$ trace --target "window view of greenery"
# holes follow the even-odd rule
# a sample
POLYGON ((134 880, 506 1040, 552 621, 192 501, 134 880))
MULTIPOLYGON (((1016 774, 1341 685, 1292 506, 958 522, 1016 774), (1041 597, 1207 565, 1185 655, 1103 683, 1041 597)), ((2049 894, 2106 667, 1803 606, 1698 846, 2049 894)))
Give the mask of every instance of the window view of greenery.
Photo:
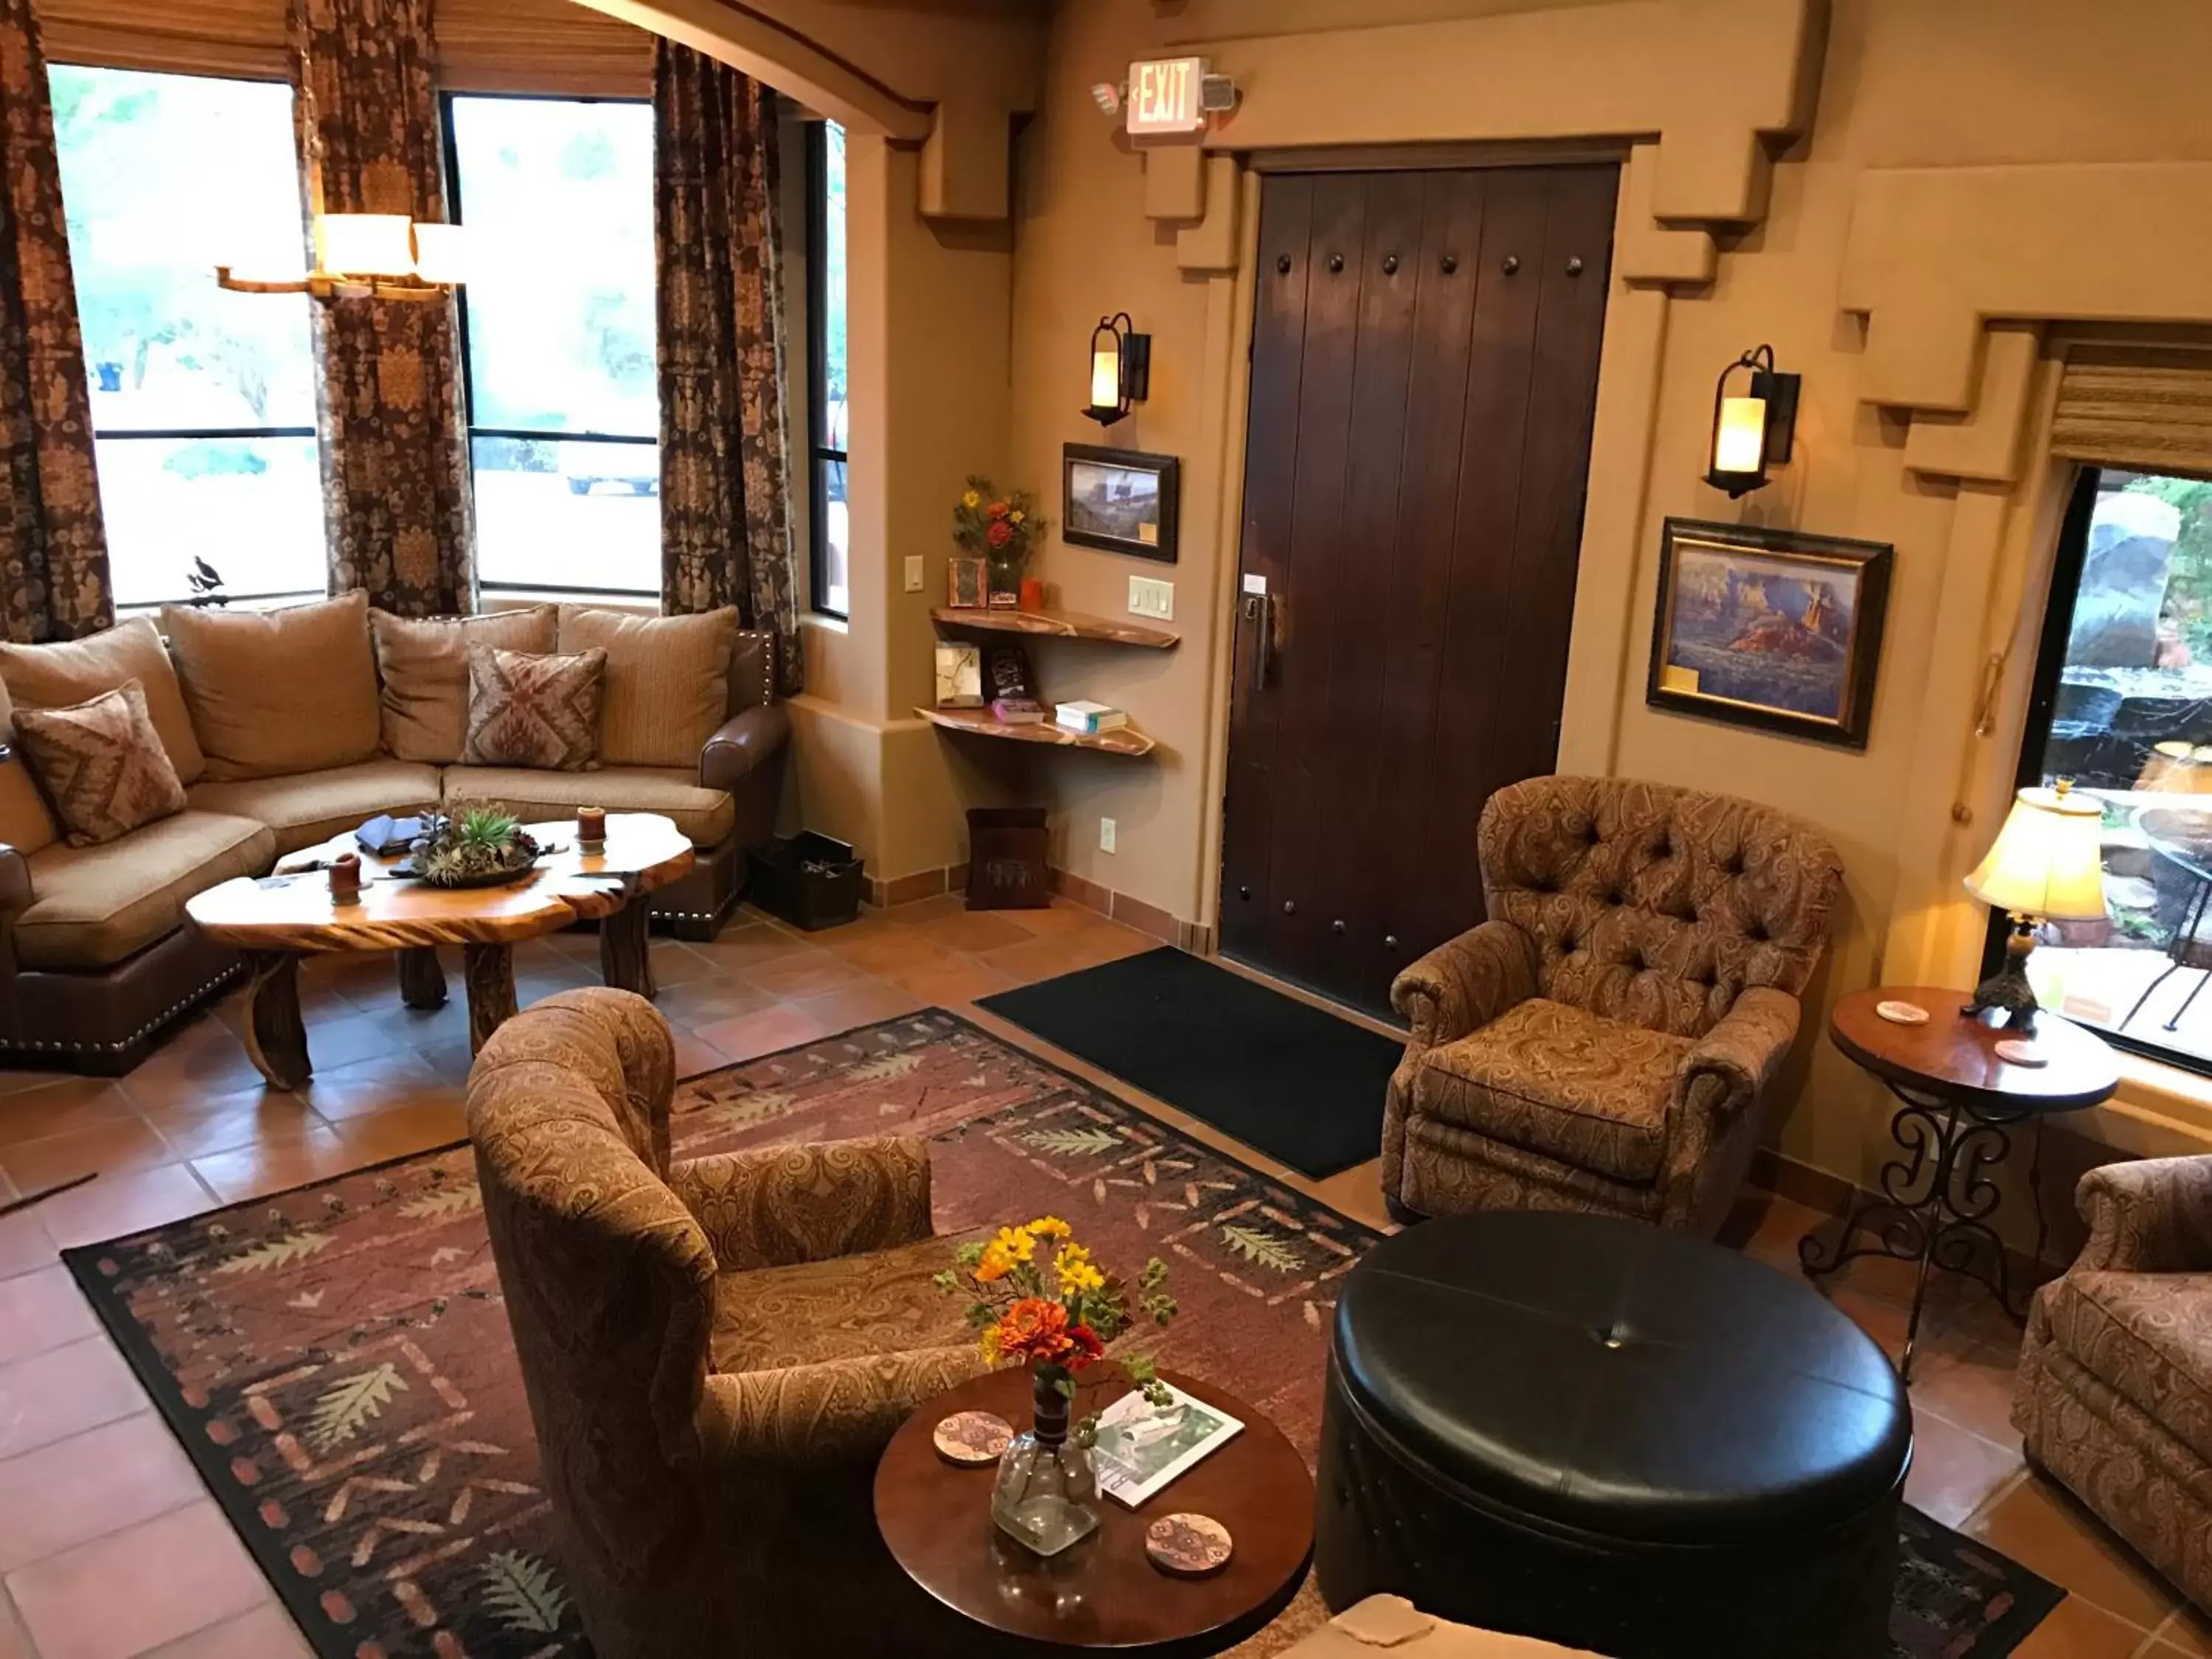
POLYGON ((305 238, 288 87, 281 83, 55 65, 50 77, 63 191, 90 386, 98 466, 117 602, 126 605, 190 598, 185 574, 198 557, 215 567, 232 597, 317 592, 324 586, 324 525, 315 438, 313 368, 305 296, 238 294, 217 289, 212 271, 219 262, 263 273, 297 275, 305 266, 305 238))
POLYGON ((815 389, 813 449, 815 472, 815 599, 817 608, 842 617, 848 606, 849 529, 847 490, 848 389, 845 132, 836 123, 824 123, 820 236, 817 252, 821 266, 817 285, 820 314, 813 322, 820 332, 821 385, 815 389))
POLYGON ((2212 481, 2105 469, 2094 475, 2085 544, 2068 550, 2080 559, 2079 581, 2051 599, 2069 614, 2056 693, 2039 763, 2045 782, 2064 777, 2103 799, 2106 916, 2096 921, 2046 924, 2052 945, 2030 958, 2039 995, 2069 1015, 2201 1064, 2212 1060, 2212 997, 2197 994, 2212 974, 2212 481))
POLYGON ((451 100, 457 216, 468 228, 470 270, 465 307, 479 579, 487 585, 658 593, 659 579, 652 109, 647 103, 454 95, 451 100))

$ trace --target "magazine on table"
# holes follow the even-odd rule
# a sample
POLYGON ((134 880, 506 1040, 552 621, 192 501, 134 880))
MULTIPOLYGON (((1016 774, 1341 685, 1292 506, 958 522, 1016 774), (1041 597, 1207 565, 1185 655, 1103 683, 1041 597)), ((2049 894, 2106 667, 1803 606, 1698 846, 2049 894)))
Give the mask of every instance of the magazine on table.
POLYGON ((1224 1444, 1244 1427, 1238 1420, 1168 1384, 1172 1399, 1167 1407, 1155 1408, 1139 1390, 1133 1390, 1101 1412, 1092 1457, 1099 1490, 1133 1510, 1205 1457, 1224 1444))

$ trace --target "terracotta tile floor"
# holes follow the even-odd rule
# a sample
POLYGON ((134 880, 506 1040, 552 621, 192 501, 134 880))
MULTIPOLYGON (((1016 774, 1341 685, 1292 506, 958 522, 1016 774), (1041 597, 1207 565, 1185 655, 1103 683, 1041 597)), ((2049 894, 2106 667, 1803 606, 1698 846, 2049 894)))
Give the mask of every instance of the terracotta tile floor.
MULTIPOLYGON (((125 1659, 136 1655, 258 1659, 307 1651, 56 1261, 58 1248, 116 1235, 459 1139, 469 1054, 457 971, 448 1008, 423 1015, 398 1004, 391 962, 380 957, 313 961, 301 977, 317 1077, 296 1094, 265 1091, 239 1044, 235 996, 187 1024, 131 1077, 114 1083, 0 1071, 0 1198, 92 1168, 99 1180, 0 1223, 0 1659, 125 1659)), ((709 945, 653 941, 661 1006, 678 1030, 680 1070, 692 1073, 932 1004, 952 1008, 1024 1047, 1042 1046, 971 1006, 972 998, 1153 947, 1152 939, 1076 908, 972 915, 949 896, 925 901, 811 937, 747 913, 709 945)), ((2212 1625, 2178 1611, 2174 1594, 2061 1493, 2026 1471, 2006 1415, 2016 1336, 1970 1292, 1942 1297, 1912 1388, 1918 1448, 1908 1494, 1933 1516, 1985 1539, 2075 1593, 2019 1652, 2022 1659, 2167 1659, 2212 1656, 2212 1625)), ((1047 1049, 1059 1062, 1371 1224, 1384 1224, 1372 1164, 1315 1184, 1093 1071, 1047 1049)), ((1728 1235, 1751 1254, 1795 1272, 1796 1238, 1820 1218, 1786 1200, 1754 1192, 1740 1206, 1728 1235)), ((580 934, 539 941, 517 951, 518 991, 523 1002, 596 980, 597 939, 580 934)), ((1909 1282, 1885 1264, 1856 1263, 1838 1289, 1837 1301, 1885 1341, 1900 1337, 1909 1282)))

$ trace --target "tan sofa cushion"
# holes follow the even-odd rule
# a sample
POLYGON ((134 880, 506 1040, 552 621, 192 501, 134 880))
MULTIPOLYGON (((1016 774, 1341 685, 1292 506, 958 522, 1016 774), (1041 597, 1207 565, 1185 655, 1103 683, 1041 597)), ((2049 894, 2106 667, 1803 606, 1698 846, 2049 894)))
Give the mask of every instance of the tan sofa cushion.
POLYGON ((0 681, 0 739, 9 745, 0 757, 0 843, 26 855, 60 840, 60 830, 22 755, 15 745, 12 710, 3 684, 0 681))
POLYGON ((266 779, 201 783, 189 792, 190 805, 196 809, 250 818, 268 826, 274 833, 276 854, 281 856, 354 830, 382 812, 400 816, 438 806, 442 795, 439 769, 426 764, 380 758, 351 766, 266 779))
POLYGON ((713 847, 727 838, 734 827, 734 805, 727 792, 700 787, 694 772, 673 769, 608 768, 586 774, 461 765, 444 770, 445 801, 479 800, 502 806, 527 822, 571 817, 580 805, 597 805, 611 811, 649 811, 666 815, 696 848, 713 847))
POLYGON ((267 612, 163 606, 162 619, 174 651, 186 707, 207 761, 206 776, 220 780, 259 777, 343 766, 374 757, 380 742, 377 685, 368 629, 366 595, 357 592, 328 601, 267 612))
POLYGON ((368 615, 379 673, 382 746, 394 759, 444 764, 461 761, 466 732, 469 697, 469 646, 478 642, 506 650, 541 654, 554 651, 556 611, 547 605, 470 617, 410 618, 372 607, 368 615))
POLYGON ((36 645, 0 643, 0 681, 5 681, 11 702, 25 708, 45 708, 75 706, 136 678, 143 687, 149 714, 180 781, 189 786, 204 773, 206 762, 186 708, 178 673, 153 619, 140 616, 80 640, 36 645))
POLYGON ((558 650, 566 653, 599 647, 608 653, 601 718, 599 757, 607 765, 696 767, 705 743, 727 716, 731 657, 737 640, 738 613, 734 606, 691 616, 654 617, 566 605, 560 609, 558 650))
POLYGON ((1631 1182, 1650 1182, 1656 1176, 1664 1149, 1666 1112, 1676 1073, 1692 1040, 1614 1022, 1560 1003, 1532 997, 1464 1038, 1431 1048, 1422 1057, 1414 1096, 1416 1109, 1433 1118, 1590 1172, 1631 1182))
POLYGON ((16 922, 15 939, 18 958, 27 968, 83 969, 110 966, 182 926, 185 901, 223 880, 264 872, 276 854, 270 830, 250 820, 188 809, 102 846, 79 848, 57 843, 27 859, 34 900, 16 922))
POLYGON ((151 720, 142 685, 135 678, 70 708, 17 710, 15 719, 18 738, 72 846, 88 847, 112 842, 146 824, 185 810, 186 795, 151 720))

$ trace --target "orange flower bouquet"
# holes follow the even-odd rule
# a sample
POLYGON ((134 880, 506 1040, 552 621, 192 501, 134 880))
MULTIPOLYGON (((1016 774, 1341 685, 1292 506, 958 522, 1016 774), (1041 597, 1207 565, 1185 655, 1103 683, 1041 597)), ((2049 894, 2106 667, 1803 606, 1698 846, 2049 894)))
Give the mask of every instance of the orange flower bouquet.
MULTIPOLYGON (((1024 1364, 1030 1372, 1034 1426, 1013 1437, 1001 1460, 992 1511, 1000 1526, 1039 1553, 1053 1554, 1097 1527, 1097 1516, 1086 1507, 1096 1489, 1088 1453, 1096 1434, 1096 1413, 1071 1425, 1076 1376, 1104 1358, 1106 1346, 1140 1319, 1164 1327, 1176 1316, 1176 1304, 1166 1290, 1167 1268, 1157 1256, 1148 1261, 1133 1284, 1100 1267, 1061 1218, 1046 1216, 959 1249, 953 1268, 935 1276, 945 1293, 969 1295, 968 1320, 979 1332, 979 1350, 989 1364, 1024 1364)), ((1169 1405, 1172 1397, 1146 1358, 1117 1357, 1119 1366, 1156 1406, 1169 1405)))

